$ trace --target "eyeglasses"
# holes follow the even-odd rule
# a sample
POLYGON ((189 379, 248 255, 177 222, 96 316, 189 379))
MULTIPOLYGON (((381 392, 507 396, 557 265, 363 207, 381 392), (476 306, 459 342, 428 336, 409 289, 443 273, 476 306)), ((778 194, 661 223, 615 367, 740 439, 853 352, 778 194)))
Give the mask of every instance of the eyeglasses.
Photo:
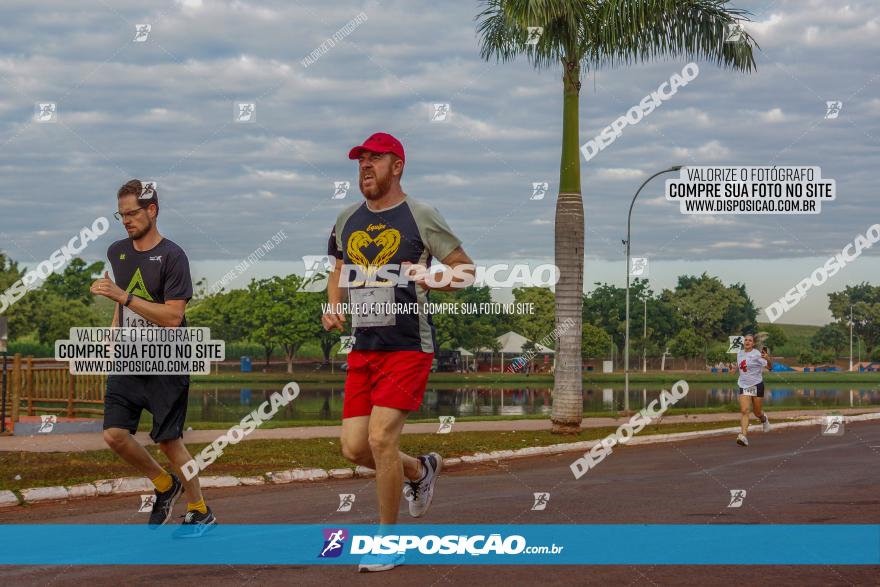
POLYGON ((121 221, 125 218, 132 219, 141 211, 145 208, 138 208, 133 210, 121 213, 117 211, 113 214, 117 221, 121 221))

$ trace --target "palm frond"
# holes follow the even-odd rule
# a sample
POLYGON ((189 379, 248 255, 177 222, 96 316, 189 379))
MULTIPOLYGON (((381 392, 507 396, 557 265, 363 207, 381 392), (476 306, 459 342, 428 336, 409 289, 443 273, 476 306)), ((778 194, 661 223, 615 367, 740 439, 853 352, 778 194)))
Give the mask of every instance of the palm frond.
POLYGON ((561 61, 578 61, 584 70, 653 60, 661 57, 705 59, 727 68, 751 71, 756 67, 752 51, 759 46, 744 30, 736 41, 728 40, 730 27, 749 20, 749 11, 728 6, 729 0, 483 0, 484 9, 475 18, 481 41, 481 56, 485 59, 507 62, 523 54, 537 69, 557 64, 561 61), (535 44, 528 44, 528 27, 543 27, 543 32, 535 44))
POLYGON ((595 0, 486 0, 484 10, 479 13, 475 19, 478 23, 477 30, 482 40, 481 55, 485 60, 508 61, 524 54, 535 67, 542 68, 557 64, 568 55, 577 54, 578 31, 583 22, 596 20, 600 3, 595 0), (540 27, 544 30, 535 44, 527 44, 529 27, 540 27))
POLYGON ((749 19, 749 11, 726 6, 730 0, 607 0, 601 3, 600 16, 594 39, 586 44, 585 58, 595 67, 649 61, 662 57, 705 59, 722 67, 750 71, 756 67, 752 50, 759 47, 753 38, 743 30, 736 41, 729 41, 729 28, 749 19))

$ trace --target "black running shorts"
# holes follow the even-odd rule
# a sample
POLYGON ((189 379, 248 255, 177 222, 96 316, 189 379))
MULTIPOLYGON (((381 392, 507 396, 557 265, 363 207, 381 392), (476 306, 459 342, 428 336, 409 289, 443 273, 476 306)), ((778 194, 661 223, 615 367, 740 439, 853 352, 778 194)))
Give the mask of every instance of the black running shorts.
POLYGON ((114 428, 128 429, 131 434, 136 433, 142 411, 147 410, 153 415, 153 425, 150 436, 154 442, 177 439, 182 437, 187 408, 188 394, 190 379, 189 375, 108 375, 105 397, 103 429, 114 428))
MULTIPOLYGON (((763 398, 765 390, 764 382, 763 381, 757 384, 756 396, 748 396, 751 397, 756 397, 763 398)), ((743 395, 743 388, 739 387, 739 395, 743 395)))

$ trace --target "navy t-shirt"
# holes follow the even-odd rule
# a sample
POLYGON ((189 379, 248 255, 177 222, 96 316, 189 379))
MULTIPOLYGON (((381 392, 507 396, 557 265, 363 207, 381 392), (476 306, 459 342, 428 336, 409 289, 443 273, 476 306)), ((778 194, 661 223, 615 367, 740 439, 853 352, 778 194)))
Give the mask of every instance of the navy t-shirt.
MULTIPOLYGON (((377 275, 379 267, 390 265, 399 267, 404 262, 429 266, 433 258, 443 260, 461 244, 439 212, 434 208, 407 196, 403 201, 392 207, 376 211, 370 210, 364 202, 349 207, 339 215, 328 243, 328 254, 348 265, 358 266, 368 278, 363 284, 350 286, 350 290, 375 288, 377 292, 387 294, 384 298, 398 304, 425 304, 428 300, 427 292, 410 281, 404 288, 390 282, 384 285, 377 275), (378 291, 385 287, 393 289, 393 295, 378 291)), ((420 312, 407 312, 394 315, 394 325, 354 328, 355 339, 353 350, 379 350, 384 351, 413 350, 435 352, 436 346, 434 326, 430 315, 420 312)))
MULTIPOLYGON (((139 251, 134 248, 130 237, 112 244, 108 249, 108 259, 111 265, 115 284, 128 292, 149 302, 162 303, 169 300, 190 300, 193 294, 189 263, 185 252, 176 244, 165 237, 154 247, 147 251, 139 251)), ((129 308, 119 305, 119 325, 125 327, 156 327, 154 323, 142 317, 129 308)), ((180 326, 186 326, 185 317, 180 326)))

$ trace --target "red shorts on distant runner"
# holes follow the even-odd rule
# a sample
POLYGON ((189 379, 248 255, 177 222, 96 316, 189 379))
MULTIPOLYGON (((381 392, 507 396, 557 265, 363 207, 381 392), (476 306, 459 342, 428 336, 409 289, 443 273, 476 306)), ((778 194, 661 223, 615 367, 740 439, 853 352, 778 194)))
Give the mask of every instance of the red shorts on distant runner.
POLYGON ((373 406, 386 407, 409 411, 417 410, 421 405, 433 360, 433 354, 419 351, 361 351, 353 350, 348 356, 348 365, 343 408, 343 418, 371 415, 373 406))

